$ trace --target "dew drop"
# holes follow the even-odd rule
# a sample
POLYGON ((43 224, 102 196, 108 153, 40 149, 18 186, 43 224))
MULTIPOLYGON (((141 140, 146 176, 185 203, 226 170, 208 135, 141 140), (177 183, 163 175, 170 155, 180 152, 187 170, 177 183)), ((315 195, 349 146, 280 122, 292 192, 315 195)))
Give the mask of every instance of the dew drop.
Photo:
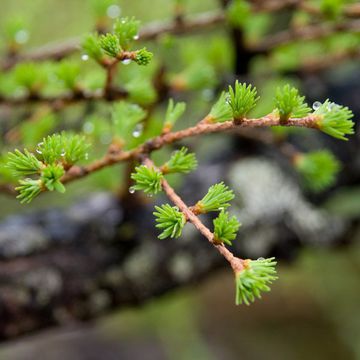
POLYGON ((94 131, 94 127, 93 123, 89 122, 85 122, 85 124, 83 126, 83 130, 84 132, 89 134, 93 132, 94 131))
POLYGON ((120 16, 121 12, 121 8, 118 5, 114 4, 112 5, 111 5, 107 8, 107 12, 106 12, 108 17, 114 19, 120 16))
POLYGON ((133 137, 138 138, 142 135, 143 129, 143 124, 140 123, 136 125, 132 133, 133 137))
POLYGON ((39 147, 40 149, 43 144, 43 142, 41 142, 37 144, 37 148, 36 151, 38 154, 42 154, 41 148, 40 150, 39 147))
POLYGON ((138 34, 134 36, 133 39, 134 40, 138 40, 139 38, 139 34, 138 34))
POLYGON ((226 96, 225 102, 228 104, 230 104, 230 96, 226 96))
POLYGON ((65 150, 63 149, 61 153, 61 155, 63 158, 66 154, 65 150))
POLYGON ((327 107, 328 112, 329 111, 332 111, 337 110, 338 106, 337 104, 332 102, 333 103, 329 103, 327 107))
POLYGON ((111 144, 110 143, 112 139, 112 138, 111 134, 103 134, 102 136, 101 134, 100 141, 101 143, 105 145, 107 144, 111 144))
POLYGON ((29 38, 29 34, 27 30, 22 29, 18 31, 17 31, 15 35, 15 41, 19 44, 23 44, 27 42, 29 38))
POLYGON ((209 101, 213 100, 214 96, 214 93, 212 89, 204 89, 202 92, 202 97, 203 97, 205 101, 209 101))
POLYGON ((130 59, 124 59, 123 61, 122 59, 122 64, 127 65, 131 63, 133 61, 130 59))
POLYGON ((89 59, 89 55, 88 54, 84 54, 81 56, 81 60, 84 61, 88 61, 89 59))
POLYGON ((99 96, 102 96, 103 92, 103 89, 102 88, 98 88, 94 90, 94 93, 99 96))
POLYGON ((260 257, 256 260, 263 261, 266 259, 262 257, 260 257))
POLYGON ((321 107, 322 103, 318 101, 317 101, 313 103, 312 107, 315 111, 321 107))
POLYGON ((56 74, 52 73, 50 74, 49 75, 49 80, 54 81, 54 82, 58 80, 59 79, 56 74))
POLYGON ((130 187, 129 189, 129 193, 132 194, 134 194, 135 190, 134 188, 130 187))

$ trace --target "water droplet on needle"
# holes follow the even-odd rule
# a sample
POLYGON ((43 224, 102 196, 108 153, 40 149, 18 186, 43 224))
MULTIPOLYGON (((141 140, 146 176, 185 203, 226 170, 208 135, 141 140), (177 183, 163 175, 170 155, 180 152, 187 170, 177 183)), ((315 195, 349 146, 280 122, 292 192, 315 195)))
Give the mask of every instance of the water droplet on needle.
POLYGON ((140 123, 136 125, 132 133, 133 137, 138 138, 142 135, 143 129, 143 124, 140 123))
POLYGON ((115 4, 108 6, 106 13, 108 17, 114 19, 120 16, 121 12, 121 8, 117 5, 115 4))
POLYGON ((317 101, 313 103, 312 107, 315 111, 321 107, 322 103, 318 101, 317 101))
POLYGON ((43 142, 41 142, 37 144, 38 149, 37 147, 36 151, 37 153, 42 154, 41 148, 40 150, 39 147, 40 149, 43 144, 43 142))
POLYGON ((23 44, 27 42, 29 38, 29 34, 27 30, 22 29, 18 31, 17 31, 15 35, 15 41, 19 44, 23 44))

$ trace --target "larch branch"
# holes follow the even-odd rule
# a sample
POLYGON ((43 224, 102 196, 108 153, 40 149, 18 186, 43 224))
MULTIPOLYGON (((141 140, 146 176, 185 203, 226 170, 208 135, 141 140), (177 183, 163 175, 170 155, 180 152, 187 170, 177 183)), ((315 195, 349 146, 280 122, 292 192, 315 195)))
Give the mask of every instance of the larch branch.
MULTIPOLYGON (((185 215, 187 221, 191 222, 200 233, 213 245, 224 258, 228 261, 232 268, 235 273, 243 269, 243 259, 238 258, 234 256, 232 252, 225 247, 223 243, 219 244, 214 241, 214 235, 189 208, 175 191, 169 184, 164 177, 161 182, 162 187, 165 193, 172 203, 178 207, 181 212, 185 215)), ((145 158, 143 162, 146 166, 157 168, 154 164, 149 158, 145 158)))
POLYGON ((312 115, 302 118, 297 118, 289 119, 286 124, 280 124, 280 118, 272 114, 256 119, 243 119, 239 124, 232 121, 228 121, 221 123, 208 123, 201 121, 195 126, 175 132, 167 133, 156 137, 140 145, 134 149, 127 151, 108 152, 104 157, 84 167, 74 166, 64 175, 61 181, 65 183, 78 179, 109 166, 122 162, 130 160, 137 159, 143 155, 148 154, 165 146, 186 138, 212 133, 217 133, 232 130, 237 128, 248 127, 252 128, 257 127, 286 126, 291 126, 313 128, 318 128, 317 122, 319 117, 312 115))

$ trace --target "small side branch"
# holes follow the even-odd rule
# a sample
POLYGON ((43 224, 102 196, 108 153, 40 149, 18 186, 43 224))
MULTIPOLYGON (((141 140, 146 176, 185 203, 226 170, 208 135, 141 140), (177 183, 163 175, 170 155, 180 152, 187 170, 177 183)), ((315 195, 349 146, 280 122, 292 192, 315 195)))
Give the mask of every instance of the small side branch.
MULTIPOLYGON (((235 257, 232 252, 225 247, 224 244, 217 244, 214 240, 214 235, 189 208, 175 191, 163 177, 161 184, 164 191, 167 196, 179 209, 184 215, 187 220, 192 223, 199 232, 207 239, 230 264, 235 274, 244 268, 244 264, 243 264, 245 260, 235 257)), ((154 163, 147 157, 143 162, 146 166, 150 167, 155 168, 154 163)))
POLYGON ((301 41, 318 39, 326 37, 331 35, 337 32, 345 32, 360 33, 360 20, 353 20, 347 22, 328 24, 322 23, 318 24, 310 25, 294 30, 287 30, 279 32, 273 35, 269 36, 259 43, 252 46, 250 45, 250 49, 259 53, 266 53, 279 46, 284 45, 291 43, 295 41, 301 41))

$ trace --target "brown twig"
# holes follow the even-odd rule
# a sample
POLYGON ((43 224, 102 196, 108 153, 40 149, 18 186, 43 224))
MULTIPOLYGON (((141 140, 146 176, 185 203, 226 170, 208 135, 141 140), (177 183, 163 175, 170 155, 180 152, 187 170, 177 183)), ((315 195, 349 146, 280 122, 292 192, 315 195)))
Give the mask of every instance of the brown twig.
POLYGON ((167 133, 154 138, 139 146, 132 150, 124 151, 109 152, 102 158, 84 167, 74 166, 64 175, 61 181, 65 183, 81 178, 89 174, 100 170, 106 167, 122 162, 134 159, 138 159, 140 156, 148 154, 167 145, 184 139, 190 137, 212 133, 217 133, 232 130, 237 128, 248 127, 291 126, 314 128, 318 128, 317 122, 318 116, 310 116, 298 119, 289 119, 286 124, 280 124, 280 118, 272 114, 268 115, 257 119, 244 119, 239 123, 233 121, 229 121, 221 123, 207 123, 201 120, 197 125, 180 131, 167 133))
POLYGON ((113 99, 113 82, 116 72, 117 66, 117 62, 112 64, 106 68, 106 80, 105 82, 103 94, 106 99, 113 99))
POLYGON ((279 117, 272 114, 256 119, 244 119, 240 122, 228 121, 221 123, 207 123, 207 116, 195 126, 175 132, 165 133, 150 140, 129 151, 124 151, 120 150, 108 151, 104 157, 95 161, 87 166, 72 166, 61 179, 61 183, 67 183, 84 177, 90 174, 101 170, 112 165, 127 161, 140 159, 141 157, 172 143, 191 137, 213 133, 218 133, 243 128, 269 127, 276 126, 290 126, 318 129, 318 117, 313 115, 302 118, 297 118, 289 119, 285 125, 281 123, 279 117))
POLYGON ((12 185, 6 184, 0 184, 0 193, 13 196, 17 194, 16 190, 15 189, 12 185))
MULTIPOLYGON (((244 260, 234 256, 232 252, 225 247, 222 243, 219 244, 214 241, 214 235, 189 208, 180 197, 164 178, 161 181, 162 188, 167 196, 179 209, 184 215, 187 221, 191 222, 200 233, 215 247, 218 251, 230 264, 234 272, 236 273, 240 271, 244 268, 244 260)), ((154 164, 149 158, 145 158, 143 162, 146 166, 156 168, 154 164)))

